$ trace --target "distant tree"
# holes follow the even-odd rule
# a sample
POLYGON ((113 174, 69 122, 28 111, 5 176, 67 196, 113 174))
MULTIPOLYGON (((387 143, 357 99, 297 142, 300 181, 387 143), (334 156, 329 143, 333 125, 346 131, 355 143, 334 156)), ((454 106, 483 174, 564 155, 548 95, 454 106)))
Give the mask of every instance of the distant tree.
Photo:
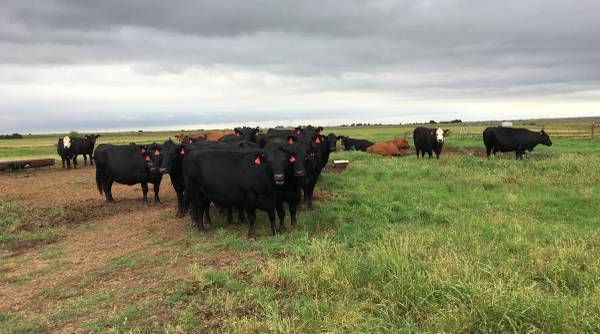
POLYGON ((79 133, 76 131, 70 131, 68 135, 68 136, 72 138, 79 137, 79 133))
POLYGON ((462 120, 458 119, 455 119, 450 122, 451 123, 462 123, 462 120))
POLYGON ((437 124, 437 122, 433 120, 431 120, 430 119, 429 124, 437 124))

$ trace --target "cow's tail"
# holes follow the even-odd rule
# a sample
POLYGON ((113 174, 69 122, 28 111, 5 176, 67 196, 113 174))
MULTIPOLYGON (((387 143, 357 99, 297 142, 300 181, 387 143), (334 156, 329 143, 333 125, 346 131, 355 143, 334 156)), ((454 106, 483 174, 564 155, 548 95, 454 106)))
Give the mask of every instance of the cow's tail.
POLYGON ((103 183, 103 179, 104 173, 103 169, 98 166, 96 168, 96 182, 97 188, 100 194, 103 194, 103 186, 102 188, 103 183))

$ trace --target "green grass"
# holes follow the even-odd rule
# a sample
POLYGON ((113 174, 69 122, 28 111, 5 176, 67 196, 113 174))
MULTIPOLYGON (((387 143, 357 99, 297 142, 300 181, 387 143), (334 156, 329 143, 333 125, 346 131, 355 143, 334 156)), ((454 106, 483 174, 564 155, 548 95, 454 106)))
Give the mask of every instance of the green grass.
POLYGON ((190 279, 198 288, 197 298, 191 298, 181 316, 211 310, 217 324, 229 330, 242 332, 267 331, 300 332, 332 331, 387 332, 596 332, 600 331, 600 232, 598 228, 600 209, 600 155, 580 154, 575 148, 573 154, 540 155, 521 161, 453 155, 439 161, 418 161, 414 158, 388 159, 357 152, 339 153, 334 158, 349 158, 351 166, 341 175, 325 174, 319 186, 322 190, 342 193, 337 200, 318 204, 314 212, 302 214, 300 229, 279 237, 264 237, 255 244, 243 243, 216 230, 211 236, 219 249, 250 249, 273 255, 283 252, 288 256, 280 260, 273 258, 248 282, 236 281, 237 272, 190 274, 190 279))
POLYGON ((61 208, 30 209, 11 202, 0 199, 0 249, 14 246, 19 242, 42 243, 50 243, 59 239, 61 234, 61 227, 52 227, 53 223, 61 219, 63 212, 61 208))

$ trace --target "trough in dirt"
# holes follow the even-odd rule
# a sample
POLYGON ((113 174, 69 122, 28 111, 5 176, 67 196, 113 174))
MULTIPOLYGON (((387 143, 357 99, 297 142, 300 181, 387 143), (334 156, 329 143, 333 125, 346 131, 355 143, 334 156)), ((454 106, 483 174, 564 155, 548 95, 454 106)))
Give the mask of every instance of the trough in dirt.
POLYGON ((48 167, 52 167, 56 164, 54 159, 29 159, 31 160, 8 161, 4 162, 0 162, 0 171, 11 170, 16 170, 32 168, 48 167))

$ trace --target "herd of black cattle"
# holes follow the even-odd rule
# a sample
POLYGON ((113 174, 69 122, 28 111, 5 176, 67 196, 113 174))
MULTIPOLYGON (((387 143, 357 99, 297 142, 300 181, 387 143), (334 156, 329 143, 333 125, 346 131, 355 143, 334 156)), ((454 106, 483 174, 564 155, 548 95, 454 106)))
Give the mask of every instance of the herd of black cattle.
MULTIPOLYGON (((303 199, 306 206, 312 208, 313 192, 322 170, 326 166, 331 152, 336 150, 336 144, 339 139, 345 149, 366 151, 374 143, 361 139, 356 139, 333 134, 323 135, 321 127, 306 126, 288 130, 270 129, 262 135, 258 128, 243 127, 234 129, 234 134, 225 135, 215 142, 201 138, 185 137, 176 143, 170 139, 161 144, 139 145, 133 143, 128 145, 101 144, 94 150, 95 143, 99 135, 87 135, 83 138, 59 138, 57 150, 63 161, 63 168, 73 160, 73 166, 77 167, 77 155, 83 155, 86 166, 88 156, 92 165, 96 162, 96 182, 99 192, 105 196, 107 202, 113 202, 111 187, 114 182, 127 185, 142 184, 143 202, 147 203, 148 184, 154 184, 154 201, 160 203, 159 190, 163 174, 169 174, 172 185, 177 195, 177 216, 182 217, 191 212, 192 222, 201 230, 205 230, 205 222, 210 223, 210 202, 226 211, 228 223, 232 221, 232 208, 239 209, 239 221, 249 223, 248 238, 255 239, 256 209, 267 212, 272 234, 285 230, 285 216, 284 203, 287 203, 292 225, 296 225, 296 213, 303 199), (279 223, 274 219, 277 212, 279 223)), ((517 128, 491 127, 482 132, 488 158, 493 153, 515 151, 517 159, 522 159, 523 153, 530 151, 538 144, 553 145, 545 131, 536 132, 517 128)), ((427 153, 431 159, 432 152, 439 157, 447 130, 420 128, 414 129, 413 138, 417 156, 427 153)))

